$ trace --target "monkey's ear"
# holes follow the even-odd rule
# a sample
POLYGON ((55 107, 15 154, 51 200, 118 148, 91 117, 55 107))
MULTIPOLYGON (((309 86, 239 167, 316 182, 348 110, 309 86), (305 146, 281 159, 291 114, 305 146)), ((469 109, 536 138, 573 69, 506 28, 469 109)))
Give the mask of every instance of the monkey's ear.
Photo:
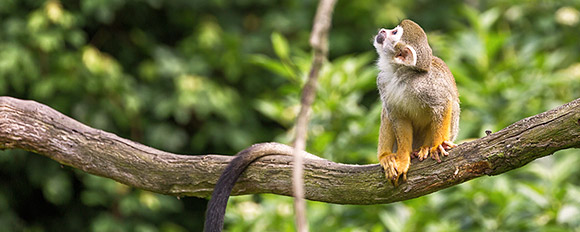
POLYGON ((408 45, 401 42, 400 42, 395 45, 395 54, 394 58, 393 58, 396 63, 402 64, 408 66, 416 66, 417 60, 417 54, 414 48, 413 47, 408 45))

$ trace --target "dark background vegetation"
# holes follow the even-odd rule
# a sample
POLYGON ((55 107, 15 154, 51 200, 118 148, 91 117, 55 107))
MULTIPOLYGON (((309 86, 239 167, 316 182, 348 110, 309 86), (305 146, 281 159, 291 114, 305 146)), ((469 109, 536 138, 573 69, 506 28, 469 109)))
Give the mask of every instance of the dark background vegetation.
MULTIPOLYGON (((311 56, 307 40, 318 1, 306 0, 269 1, 262 0, 223 1, 161 0, 2 0, 0 7, 0 94, 42 102, 86 124, 162 150, 184 154, 232 154, 254 143, 268 141, 289 142, 299 104, 299 93, 309 68, 311 56)), ((371 37, 382 27, 392 28, 402 19, 410 17, 425 28, 435 54, 445 60, 456 78, 462 102, 460 141, 483 136, 486 129, 496 131, 518 120, 547 110, 580 97, 580 46, 579 1, 500 0, 490 1, 372 1, 338 1, 330 35, 330 56, 322 71, 309 129, 308 151, 334 161, 361 164, 375 163, 380 106, 375 84, 376 71, 371 37)), ((313 231, 505 231, 552 230, 580 231, 580 155, 578 150, 569 150, 534 162, 522 168, 500 176, 480 178, 424 197, 388 205, 352 206, 308 202, 308 219, 313 231)), ((206 199, 165 196, 133 188, 67 167, 41 156, 18 150, 0 152, 0 231, 201 231, 206 199)), ((294 231, 292 198, 270 195, 232 197, 227 213, 226 229, 230 231, 294 231)))

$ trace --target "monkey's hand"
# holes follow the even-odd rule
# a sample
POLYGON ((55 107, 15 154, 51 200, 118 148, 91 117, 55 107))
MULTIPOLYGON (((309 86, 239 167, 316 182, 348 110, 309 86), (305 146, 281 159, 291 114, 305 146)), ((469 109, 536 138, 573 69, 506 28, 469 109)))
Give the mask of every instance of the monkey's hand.
POLYGON ((401 153, 402 154, 397 154, 384 152, 380 155, 379 160, 380 164, 384 169, 386 178, 396 187, 398 186, 398 181, 400 176, 403 176, 403 181, 406 181, 407 177, 407 173, 409 168, 410 162, 410 155, 401 153))
POLYGON ((420 161, 426 160, 429 156, 433 159, 437 160, 437 162, 441 162, 440 155, 444 156, 448 156, 449 154, 447 151, 457 146, 457 145, 450 141, 444 141, 440 144, 432 147, 425 146, 421 147, 419 151, 413 152, 413 156, 418 157, 420 161))

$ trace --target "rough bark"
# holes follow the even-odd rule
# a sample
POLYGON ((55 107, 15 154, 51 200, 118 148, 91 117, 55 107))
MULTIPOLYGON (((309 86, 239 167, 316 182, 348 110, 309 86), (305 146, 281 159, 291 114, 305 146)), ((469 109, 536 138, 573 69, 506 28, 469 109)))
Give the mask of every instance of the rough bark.
MULTIPOLYGON (((497 175, 522 166, 536 159, 563 149, 580 147, 580 98, 555 109, 521 120, 502 130, 479 139, 464 143, 452 150, 441 164, 431 160, 420 162, 413 159, 407 181, 395 188, 386 181, 380 165, 355 165, 341 164, 321 159, 315 159, 305 152, 304 169, 306 198, 311 200, 343 204, 375 204, 399 201, 424 195, 485 175, 497 175)), ((97 129, 91 128, 64 115, 45 105, 32 101, 26 101, 8 97, 0 97, 0 149, 22 149, 46 156, 62 164, 77 168, 89 173, 110 178, 130 186, 168 195, 205 197, 209 196, 221 172, 232 157, 220 155, 181 155, 160 151, 97 129)), ((270 193, 291 196, 292 148, 283 144, 269 143, 264 146, 274 147, 272 156, 267 156, 252 164, 242 176, 233 191, 233 195, 260 193, 270 193)))

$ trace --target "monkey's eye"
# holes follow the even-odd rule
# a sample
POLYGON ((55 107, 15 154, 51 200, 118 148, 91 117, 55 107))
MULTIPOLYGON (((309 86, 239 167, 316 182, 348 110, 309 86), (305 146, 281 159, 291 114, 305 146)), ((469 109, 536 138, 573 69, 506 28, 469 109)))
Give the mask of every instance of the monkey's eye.
POLYGON ((392 33, 392 35, 396 35, 398 31, 396 30, 394 30, 390 33, 392 33))

